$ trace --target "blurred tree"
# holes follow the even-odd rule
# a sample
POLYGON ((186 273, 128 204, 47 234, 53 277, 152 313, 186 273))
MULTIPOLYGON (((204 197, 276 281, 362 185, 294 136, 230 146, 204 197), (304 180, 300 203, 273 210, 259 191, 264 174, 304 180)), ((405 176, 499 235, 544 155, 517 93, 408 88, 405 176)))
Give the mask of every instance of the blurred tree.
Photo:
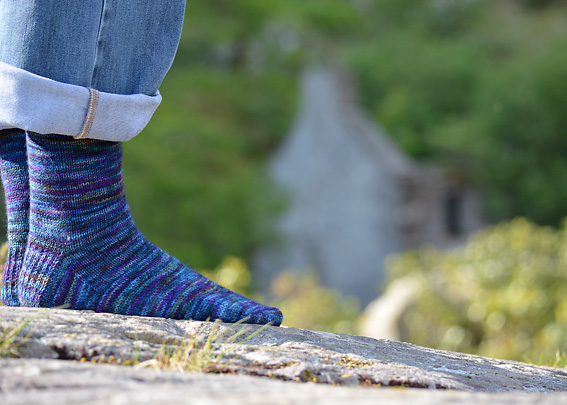
POLYGON ((526 7, 533 8, 541 8, 549 6, 553 4, 560 3, 565 3, 565 0, 522 0, 522 2, 526 7))
POLYGON ((324 43, 323 38, 338 38, 343 30, 353 29, 360 14, 350 3, 339 0, 275 3, 265 0, 246 0, 236 3, 224 0, 213 0, 189 5, 186 23, 176 62, 161 88, 165 100, 142 136, 126 144, 125 152, 126 186, 136 222, 151 240, 195 268, 211 268, 228 254, 247 257, 255 247, 270 240, 270 229, 265 225, 283 204, 260 173, 263 164, 290 126, 295 108, 296 81, 295 74, 307 52, 299 51, 314 38, 313 46, 324 43))
POLYGON ((547 45, 552 39, 567 35, 567 6, 557 1, 535 12, 517 2, 446 0, 293 0, 278 3, 269 0, 214 0, 190 3, 177 60, 161 89, 165 100, 143 135, 125 145, 126 184, 137 223, 150 239, 194 267, 214 267, 226 254, 244 257, 270 237, 266 224, 282 205, 259 174, 265 162, 290 127, 295 110, 297 74, 305 64, 331 63, 349 66, 360 79, 360 99, 411 155, 444 164, 461 175, 477 180, 487 191, 491 211, 500 219, 521 213, 543 223, 558 223, 565 205, 565 192, 558 185, 564 177, 564 165, 561 159, 564 96, 562 43, 552 48, 547 45))
POLYGON ((214 267, 228 253, 246 257, 256 246, 269 240, 271 232, 265 225, 281 204, 269 184, 259 173, 266 151, 277 136, 262 120, 267 119, 274 128, 278 122, 286 127, 293 103, 288 101, 295 89, 289 79, 267 75, 244 80, 222 70, 213 74, 198 67, 172 71, 161 90, 166 95, 163 105, 143 134, 128 143, 125 148, 125 182, 134 217, 140 228, 152 241, 188 264, 200 268, 214 267), (274 99, 266 101, 266 93, 274 99), (244 93, 246 98, 238 104, 244 93))
POLYGON ((474 177, 486 190, 491 214, 498 218, 521 215, 543 224, 558 225, 567 213, 567 188, 560 185, 567 177, 567 161, 564 156, 567 149, 567 117, 564 112, 564 107, 567 103, 567 58, 563 52, 567 41, 552 44, 535 58, 514 60, 503 69, 494 69, 486 78, 482 86, 474 116, 479 126, 477 134, 471 134, 472 142, 468 142, 467 149, 474 157, 477 167, 472 173, 474 177))
POLYGON ((472 238, 463 248, 445 253, 433 250, 407 253, 392 260, 389 267, 390 278, 413 277, 422 285, 415 304, 404 314, 402 322, 407 333, 405 340, 422 346, 479 354, 484 356, 527 361, 553 362, 558 352, 565 353, 567 349, 567 306, 564 298, 567 291, 566 276, 567 226, 556 232, 544 227, 539 227, 523 219, 518 219, 484 231, 472 238))

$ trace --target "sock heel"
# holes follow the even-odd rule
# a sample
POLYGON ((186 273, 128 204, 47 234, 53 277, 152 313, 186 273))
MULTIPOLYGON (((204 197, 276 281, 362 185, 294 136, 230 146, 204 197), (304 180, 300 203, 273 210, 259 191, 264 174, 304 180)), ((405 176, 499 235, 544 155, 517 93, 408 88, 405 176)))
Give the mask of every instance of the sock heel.
POLYGON ((9 248, 7 254, 3 277, 2 287, 0 295, 0 299, 3 305, 8 306, 19 306, 19 301, 17 288, 19 272, 24 259, 25 247, 20 247, 18 248, 9 248))
POLYGON ((62 258, 60 254, 55 253, 52 249, 40 246, 36 244, 29 244, 26 250, 25 258, 20 271, 18 281, 18 296, 21 305, 29 307, 50 307, 62 305, 63 301, 53 296, 54 286, 60 280, 56 280, 56 272, 60 265, 62 258))

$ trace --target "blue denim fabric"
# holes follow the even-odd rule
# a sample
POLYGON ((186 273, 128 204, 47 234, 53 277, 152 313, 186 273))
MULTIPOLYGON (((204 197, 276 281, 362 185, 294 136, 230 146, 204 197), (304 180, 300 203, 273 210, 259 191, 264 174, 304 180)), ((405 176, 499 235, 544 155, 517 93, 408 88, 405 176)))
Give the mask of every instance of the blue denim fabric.
POLYGON ((0 0, 0 61, 35 74, 64 83, 93 88, 103 92, 122 94, 138 94, 155 95, 174 58, 180 38, 185 8, 185 0, 153 0, 149 1, 113 0, 0 0))

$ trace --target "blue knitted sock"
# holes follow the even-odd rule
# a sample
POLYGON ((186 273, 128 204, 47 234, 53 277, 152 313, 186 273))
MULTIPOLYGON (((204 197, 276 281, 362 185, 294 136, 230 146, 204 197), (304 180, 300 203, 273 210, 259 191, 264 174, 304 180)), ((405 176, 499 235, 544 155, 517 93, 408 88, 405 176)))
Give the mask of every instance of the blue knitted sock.
POLYGON ((0 299, 3 305, 10 306, 18 306, 19 302, 17 290, 17 282, 24 255, 28 233, 29 187, 26 153, 26 140, 24 131, 18 130, 1 130, 0 135, 0 171, 4 190, 7 215, 8 241, 8 249, 6 262, 2 278, 2 286, 0 290, 0 299))
POLYGON ((23 267, 19 279, 18 289, 21 303, 26 306, 50 307, 64 305, 72 309, 84 309, 121 314, 198 320, 219 319, 225 322, 236 322, 242 320, 249 323, 279 325, 283 317, 278 309, 263 306, 213 283, 147 241, 134 224, 123 190, 121 144, 92 140, 76 140, 63 136, 30 134, 27 139, 30 188, 30 230, 23 267))

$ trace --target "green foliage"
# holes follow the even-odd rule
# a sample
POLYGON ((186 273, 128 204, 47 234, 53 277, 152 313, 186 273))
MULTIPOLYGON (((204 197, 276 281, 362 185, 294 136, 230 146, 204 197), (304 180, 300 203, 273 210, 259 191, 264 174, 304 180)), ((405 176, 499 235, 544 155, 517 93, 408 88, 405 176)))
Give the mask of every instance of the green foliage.
POLYGON ((156 244, 163 247, 183 261, 195 267, 212 267, 228 254, 247 256, 251 249, 270 239, 270 230, 264 225, 269 217, 279 210, 280 202, 268 183, 259 173, 265 158, 265 149, 271 149, 287 124, 293 104, 289 101, 278 104, 276 100, 286 101, 295 94, 294 82, 285 77, 267 74, 246 79, 223 69, 213 72, 200 68, 184 69, 172 72, 162 87, 164 102, 150 124, 140 136, 125 145, 124 166, 126 189, 136 222, 142 231, 156 244))
POLYGON ((321 286, 313 273, 298 274, 288 271, 283 273, 272 283, 272 292, 276 297, 270 304, 281 309, 284 316, 284 325, 301 328, 351 334, 355 334, 355 328, 356 320, 360 313, 359 302, 353 297, 342 297, 338 291, 321 286))
POLYGON ((563 0, 522 0, 522 3, 527 7, 536 9, 546 7, 556 3, 565 3, 565 1, 563 0))
POLYGON ((410 155, 442 164, 455 174, 475 181, 485 191, 489 212, 495 220, 521 215, 543 224, 559 224, 567 204, 567 189, 559 186, 567 174, 563 129, 567 123, 561 107, 565 105, 565 47, 567 8, 564 1, 534 2, 547 7, 530 7, 527 2, 502 2, 451 0, 320 0, 275 2, 268 0, 211 0, 189 4, 178 57, 161 89, 165 100, 143 135, 125 145, 126 188, 136 221, 149 239, 195 268, 212 268, 228 254, 246 258, 253 249, 270 241, 269 219, 283 207, 282 197, 275 194, 260 174, 264 164, 291 126, 296 107, 296 74, 307 64, 340 64, 351 68, 360 82, 360 99, 410 155))
POLYGON ((416 135, 435 125, 445 108, 459 115, 469 103, 457 94, 468 92, 475 81, 466 67, 476 57, 454 41, 445 41, 438 31, 443 22, 452 21, 453 27, 442 32, 458 32, 471 18, 466 8, 455 4, 438 9, 417 0, 371 2, 334 0, 292 0, 277 3, 267 0, 244 0, 237 3, 225 0, 190 3, 177 59, 161 88, 164 100, 147 129, 136 139, 125 145, 125 178, 127 192, 136 222, 150 240, 195 268, 211 268, 228 254, 246 258, 253 249, 270 240, 269 219, 282 208, 283 199, 274 192, 260 174, 264 163, 290 128, 296 107, 296 75, 303 65, 344 59, 349 64, 348 50, 353 50, 354 65, 365 83, 373 83, 372 92, 364 92, 363 98, 371 102, 374 93, 386 90, 373 109, 397 132, 402 143, 417 156, 431 154, 429 138, 416 135), (432 49, 420 57, 425 69, 411 69, 416 65, 412 59, 422 49, 432 49), (441 45, 432 48, 425 38, 434 36, 441 45), (381 70, 375 69, 374 57, 382 57, 381 70), (409 53, 397 52, 399 46, 408 48, 409 53), (410 80, 404 79, 402 73, 415 77, 410 80), (447 60, 444 64, 435 63, 439 59, 447 60), (422 94, 416 97, 418 87, 422 94))
POLYGON ((481 184, 485 186, 490 204, 490 213, 497 217, 525 215, 541 224, 558 224, 565 214, 567 203, 567 190, 563 187, 557 187, 567 176, 567 162, 564 157, 564 152, 567 148, 567 138, 565 134, 567 123, 564 107, 567 103, 567 75, 567 59, 563 51, 566 41, 551 44, 538 55, 537 59, 526 60, 522 59, 509 63, 505 69, 490 72, 480 93, 475 116, 480 126, 473 142, 468 142, 468 149, 477 166, 472 175, 481 184))
POLYGON ((433 250, 406 253, 393 260, 389 267, 389 278, 397 278, 409 275, 419 281, 421 288, 415 304, 403 315, 403 324, 407 331, 407 340, 418 345, 508 359, 537 361, 548 364, 558 364, 557 352, 567 352, 567 304, 565 297, 567 293, 566 275, 567 263, 567 226, 558 231, 534 225, 523 218, 481 232, 475 236, 462 248, 446 253, 433 250))
POLYGON ((379 19, 377 25, 364 27, 367 37, 346 48, 344 54, 360 79, 362 101, 409 153, 416 157, 437 161, 460 176, 469 177, 485 191, 488 215, 495 220, 523 216, 542 224, 559 225, 567 207, 567 190, 558 186, 567 174, 567 166, 562 155, 566 147, 565 131, 567 120, 563 111, 567 95, 565 46, 567 10, 564 2, 538 2, 537 13, 517 2, 469 2, 445 0, 426 2, 406 0, 401 2, 375 2, 373 11, 380 11, 395 23, 390 24, 379 19))
POLYGON ((396 2, 374 2, 373 11, 378 21, 365 27, 364 38, 358 37, 356 42, 345 50, 345 60, 354 70, 360 81, 361 101, 393 135, 407 152, 416 157, 427 158, 437 157, 442 150, 436 142, 441 128, 464 116, 470 111, 472 104, 470 94, 474 92, 479 80, 479 72, 488 62, 488 50, 475 38, 470 35, 470 28, 479 18, 479 7, 476 2, 450 1, 430 1, 405 0, 396 2))
POLYGON ((473 66, 479 67, 486 60, 482 50, 474 44, 442 39, 433 40, 402 32, 376 41, 372 49, 363 48, 352 53, 351 60, 361 82, 363 103, 370 109, 391 132, 407 152, 417 157, 433 157, 439 153, 439 147, 435 144, 440 127, 462 117, 471 109, 472 100, 467 95, 474 91, 478 83, 478 74, 473 66), (395 59, 391 56, 399 52, 395 59))

